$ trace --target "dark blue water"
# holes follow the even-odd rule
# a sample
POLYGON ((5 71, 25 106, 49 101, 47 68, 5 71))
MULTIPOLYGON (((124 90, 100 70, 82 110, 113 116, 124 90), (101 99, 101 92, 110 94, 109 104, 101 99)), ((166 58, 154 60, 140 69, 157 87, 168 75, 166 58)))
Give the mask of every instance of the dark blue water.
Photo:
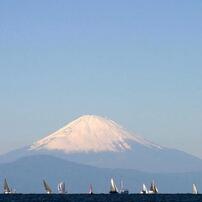
POLYGON ((164 194, 150 195, 132 194, 126 195, 116 194, 112 195, 108 194, 96 194, 92 195, 86 194, 65 194, 67 195, 53 194, 49 195, 45 194, 16 194, 8 195, 0 194, 0 202, 202 202, 202 195, 200 194, 196 195, 188 194, 164 194))

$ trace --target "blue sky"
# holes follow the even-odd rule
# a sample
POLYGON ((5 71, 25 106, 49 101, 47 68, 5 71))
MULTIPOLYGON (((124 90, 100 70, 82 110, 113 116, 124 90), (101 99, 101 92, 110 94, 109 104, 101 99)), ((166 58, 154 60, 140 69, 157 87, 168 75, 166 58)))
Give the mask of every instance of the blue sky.
POLYGON ((129 130, 136 132, 155 142, 166 146, 173 147, 189 152, 202 158, 202 149, 201 145, 202 135, 202 60, 201 56, 202 50, 202 1, 198 0, 193 1, 185 0, 176 1, 172 0, 146 0, 140 1, 130 0, 122 1, 116 0, 106 1, 80 0, 76 1, 62 0, 40 0, 30 1, 22 0, 18 1, 2 0, 0 4, 0 90, 1 94, 0 105, 0 153, 29 144, 54 131, 70 121, 84 114, 94 114, 108 117, 116 121, 129 130))

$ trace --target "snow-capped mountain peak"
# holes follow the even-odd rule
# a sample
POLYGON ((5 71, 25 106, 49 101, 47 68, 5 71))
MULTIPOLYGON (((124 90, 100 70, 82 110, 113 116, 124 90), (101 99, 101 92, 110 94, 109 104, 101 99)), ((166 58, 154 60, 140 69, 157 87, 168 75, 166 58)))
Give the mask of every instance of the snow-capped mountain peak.
POLYGON ((153 147, 161 149, 161 147, 148 141, 141 137, 137 135, 133 135, 126 131, 119 125, 113 121, 109 119, 98 116, 92 115, 84 115, 73 121, 64 127, 50 135, 40 140, 33 144, 30 148, 32 150, 57 150, 62 151, 66 153, 95 152, 120 152, 124 151, 131 150, 131 143, 135 143, 143 145, 147 147, 153 147))

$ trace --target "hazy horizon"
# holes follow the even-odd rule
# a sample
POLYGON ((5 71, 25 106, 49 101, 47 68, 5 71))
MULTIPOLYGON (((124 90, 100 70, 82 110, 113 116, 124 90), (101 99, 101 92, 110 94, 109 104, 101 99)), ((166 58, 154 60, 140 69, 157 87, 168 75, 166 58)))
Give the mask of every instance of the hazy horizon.
POLYGON ((202 129, 201 123, 202 119, 202 62, 200 53, 202 52, 202 28, 201 24, 202 14, 202 2, 198 0, 194 1, 163 1, 158 0, 150 1, 104 1, 97 2, 90 0, 84 1, 41 1, 37 0, 28 2, 24 0, 12 2, 3 0, 0 4, 0 52, 1 56, 0 65, 0 88, 1 92, 0 107, 0 154, 18 148, 28 145, 57 130, 81 115, 92 114, 110 118, 130 131, 135 132, 156 143, 165 146, 181 150, 202 158, 202 149, 201 145, 202 129))

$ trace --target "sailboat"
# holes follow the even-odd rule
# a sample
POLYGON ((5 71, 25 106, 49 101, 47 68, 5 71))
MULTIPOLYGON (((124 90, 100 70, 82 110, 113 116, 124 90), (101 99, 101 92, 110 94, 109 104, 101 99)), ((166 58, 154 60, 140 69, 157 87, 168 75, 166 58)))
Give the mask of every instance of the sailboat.
POLYGON ((193 184, 192 187, 192 193, 194 194, 198 194, 198 191, 195 184, 193 184))
POLYGON ((118 193, 118 189, 112 177, 111 179, 110 183, 111 181, 110 188, 110 192, 108 193, 113 194, 118 193))
POLYGON ((16 190, 15 189, 11 190, 13 189, 9 187, 6 177, 4 180, 3 190, 4 194, 12 194, 16 193, 16 190))
POLYGON ((91 183, 89 189, 89 194, 93 194, 93 188, 91 183))
POLYGON ((145 184, 143 184, 142 187, 142 189, 140 193, 143 194, 148 194, 148 191, 145 184))
POLYGON ((50 187, 45 180, 43 180, 43 184, 46 192, 47 194, 51 194, 52 192, 51 188, 50 187))
POLYGON ((57 187, 58 188, 58 192, 61 194, 63 194, 67 193, 65 189, 65 183, 64 182, 60 182, 57 187))
POLYGON ((151 184, 149 192, 151 194, 157 194, 158 193, 158 189, 154 182, 154 180, 151 184))
POLYGON ((4 194, 8 194, 12 193, 10 188, 9 187, 9 186, 7 182, 6 177, 4 180, 4 194))
POLYGON ((124 188, 124 184, 122 179, 121 181, 121 185, 120 194, 129 194, 129 190, 124 188))

